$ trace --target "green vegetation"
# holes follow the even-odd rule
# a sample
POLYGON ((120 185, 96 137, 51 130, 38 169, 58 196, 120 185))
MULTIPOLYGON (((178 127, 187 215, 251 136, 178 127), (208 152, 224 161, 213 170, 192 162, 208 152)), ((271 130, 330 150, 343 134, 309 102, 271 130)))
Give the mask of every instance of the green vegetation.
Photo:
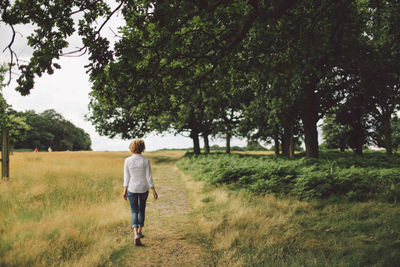
MULTIPOLYGON (((14 148, 18 150, 31 150, 36 149, 47 151, 50 146, 55 151, 68 150, 91 150, 91 140, 89 134, 82 129, 77 127, 69 121, 63 118, 63 116, 52 109, 46 110, 39 114, 32 110, 23 112, 19 112, 11 108, 1 94, 1 90, 3 85, 4 75, 7 69, 2 65, 0 65, 0 137, 4 129, 7 134, 8 141, 7 145, 11 151, 14 148)), ((4 144, 0 143, 0 147, 4 144)))
MULTIPOLYGON (((10 66, 17 53, 13 52, 14 26, 22 24, 32 25, 36 30, 28 38, 28 43, 34 50, 31 57, 17 66, 19 75, 17 91, 26 96, 33 89, 35 78, 46 72, 50 74, 60 67, 55 61, 59 56, 89 52, 90 56, 87 66, 92 86, 88 118, 101 134, 112 137, 137 138, 152 132, 169 132, 188 135, 193 139, 194 154, 200 154, 199 137, 204 139, 205 151, 209 151, 208 137, 226 137, 226 152, 230 154, 230 140, 233 135, 274 144, 275 152, 293 158, 297 141, 304 141, 306 157, 318 158, 319 147, 317 128, 317 121, 333 114, 348 135, 347 146, 360 155, 368 142, 370 129, 376 129, 378 144, 386 149, 387 154, 392 154, 393 147, 392 120, 398 114, 400 101, 400 3, 396 1, 355 0, 343 1, 318 0, 234 1, 120 1, 114 6, 107 1, 51 1, 45 5, 38 1, 14 1, 0 0, 2 21, 11 29, 9 38, 10 66), (124 22, 115 35, 121 38, 107 39, 101 31, 116 13, 124 22), (75 33, 82 38, 83 47, 74 51, 67 50, 69 37, 75 33)), ((342 147, 341 140, 333 140, 334 145, 342 147)))
POLYGON ((30 129, 25 130, 24 139, 20 139, 13 142, 16 149, 30 149, 31 151, 36 147, 40 150, 46 151, 50 147, 55 151, 59 151, 68 150, 72 151, 87 150, 91 150, 91 140, 89 134, 82 129, 77 127, 54 110, 50 109, 38 114, 33 111, 17 112, 13 110, 10 111, 11 116, 22 119, 30 129))
MULTIPOLYGON (((0 130, 0 135, 2 134, 3 128, 4 127, 8 133, 9 143, 11 147, 11 150, 14 145, 14 144, 19 143, 25 141, 27 134, 27 132, 31 129, 30 127, 26 122, 26 118, 21 116, 17 116, 12 114, 7 114, 7 112, 4 114, 6 114, 3 119, 2 127, 0 130)), ((3 144, 0 144, 1 148, 3 144)))
POLYGON ((196 211, 199 218, 198 234, 205 240, 217 260, 216 266, 325 266, 329 267, 334 266, 358 267, 369 266, 397 266, 400 259, 399 245, 400 233, 400 207, 396 204, 385 203, 372 201, 362 202, 343 202, 334 203, 323 200, 312 200, 307 202, 290 199, 275 198, 269 195, 263 196, 240 193, 238 194, 220 187, 208 187, 197 193, 197 204, 201 207, 196 211))
POLYGON ((398 38, 400 5, 391 1, 289 1, 283 0, 272 2, 239 0, 212 4, 207 2, 173 2, 169 5, 158 2, 145 2, 135 7, 127 5, 122 8, 126 24, 121 30, 121 37, 115 44, 115 56, 95 67, 90 76, 95 81, 92 88, 89 118, 100 132, 105 135, 140 136, 153 131, 163 132, 188 133, 193 140, 194 154, 200 154, 199 138, 203 137, 206 151, 208 151, 208 136, 226 136, 226 152, 230 154, 230 138, 235 135, 264 141, 273 141, 278 155, 280 148, 284 156, 293 157, 297 140, 304 140, 307 157, 318 158, 318 145, 317 122, 326 115, 337 114, 349 128, 349 146, 360 156, 368 138, 367 132, 372 122, 376 128, 382 124, 381 138, 388 154, 392 154, 392 139, 390 120, 399 108, 399 49, 398 38))
MULTIPOLYGON (((180 266, 349 266, 396 266, 400 260, 399 246, 400 234, 400 208, 398 204, 372 200, 362 201, 300 200, 290 197, 277 198, 269 194, 254 194, 246 190, 232 190, 231 184, 219 186, 204 186, 203 181, 195 181, 177 171, 173 164, 183 155, 183 151, 149 152, 145 156, 151 158, 154 178, 160 191, 160 199, 156 201, 150 199, 146 214, 146 246, 139 248, 132 246, 133 235, 130 225, 129 204, 121 199, 121 171, 127 152, 71 152, 49 153, 14 153, 12 173, 13 181, 0 185, 0 232, 0 266, 46 265, 89 266, 128 265, 137 262, 143 265, 180 266), (31 170, 27 176, 26 169, 31 170)), ((392 168, 398 159, 386 162, 384 153, 366 153, 365 157, 370 157, 369 163, 392 168)), ((231 158, 260 160, 264 157, 274 160, 273 156, 231 155, 231 158)), ((339 163, 346 167, 352 163, 365 167, 361 161, 348 162, 354 156, 348 153, 339 163)), ((337 153, 322 153, 324 159, 336 158, 337 153)), ((210 154, 226 158, 230 158, 223 154, 210 154)), ((178 164, 187 161, 190 157, 186 157, 178 164)), ((208 158, 202 156, 196 159, 208 158)))
POLYGON ((217 266, 361 266, 397 266, 400 261, 399 243, 400 237, 400 206, 395 202, 399 199, 400 159, 398 154, 388 158, 383 152, 367 151, 362 159, 348 152, 343 153, 330 151, 321 153, 321 159, 309 159, 298 156, 291 160, 285 158, 264 155, 222 154, 194 155, 188 154, 176 164, 179 168, 192 175, 197 182, 191 186, 197 193, 192 196, 198 208, 196 212, 199 222, 199 234, 210 246, 212 252, 216 254, 217 266))
POLYGON ((187 154, 177 165, 184 170, 192 172, 195 177, 209 184, 226 184, 233 188, 243 188, 253 192, 266 194, 267 193, 282 194, 294 196, 307 200, 314 199, 333 198, 353 200, 366 200, 373 199, 383 201, 396 202, 400 200, 400 155, 388 156, 380 152, 368 152, 363 157, 355 156, 348 152, 344 153, 330 151, 322 153, 320 159, 307 159, 299 156, 294 160, 268 155, 246 155, 241 154, 229 155, 219 154, 199 155, 187 154))
MULTIPOLYGON (((341 152, 349 148, 354 149, 352 139, 356 138, 351 130, 352 128, 349 124, 349 122, 345 120, 346 114, 339 116, 335 114, 330 114, 325 116, 322 126, 322 135, 324 140, 322 147, 330 149, 338 148, 341 152)), ((389 134, 391 135, 391 150, 397 151, 400 147, 400 121, 398 117, 395 116, 390 119, 390 125, 386 125, 378 120, 370 118, 373 121, 364 126, 365 131, 362 143, 363 146, 372 145, 378 147, 385 147, 385 131, 389 130, 389 134), (390 126, 389 129, 385 129, 386 126, 390 126)))

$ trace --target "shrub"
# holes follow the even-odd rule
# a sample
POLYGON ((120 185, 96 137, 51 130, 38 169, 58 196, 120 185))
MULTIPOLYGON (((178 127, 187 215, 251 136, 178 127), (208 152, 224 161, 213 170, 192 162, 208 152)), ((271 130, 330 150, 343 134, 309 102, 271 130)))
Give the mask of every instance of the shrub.
POLYGON ((210 154, 204 155, 196 155, 188 154, 177 163, 182 170, 192 172, 196 178, 204 181, 209 184, 230 184, 257 193, 264 193, 287 194, 298 196, 302 199, 319 199, 333 197, 338 197, 350 200, 358 200, 379 199, 387 201, 400 201, 400 155, 389 157, 380 152, 367 152, 364 157, 355 156, 351 153, 328 151, 321 153, 321 159, 312 159, 301 157, 293 160, 269 155, 210 154))

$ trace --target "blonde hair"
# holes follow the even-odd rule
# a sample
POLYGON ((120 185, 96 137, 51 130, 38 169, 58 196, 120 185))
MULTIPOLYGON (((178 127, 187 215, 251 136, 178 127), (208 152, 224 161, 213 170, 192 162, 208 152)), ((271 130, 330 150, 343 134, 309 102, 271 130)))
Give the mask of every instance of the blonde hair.
POLYGON ((138 140, 134 140, 130 143, 129 148, 132 153, 140 154, 141 153, 145 150, 145 144, 143 139, 136 139, 138 140))

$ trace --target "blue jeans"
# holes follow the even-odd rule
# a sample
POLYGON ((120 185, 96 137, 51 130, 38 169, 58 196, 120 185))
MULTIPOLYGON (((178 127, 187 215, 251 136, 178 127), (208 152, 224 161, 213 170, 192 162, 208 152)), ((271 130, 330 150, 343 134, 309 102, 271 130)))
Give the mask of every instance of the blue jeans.
POLYGON ((146 203, 149 193, 149 191, 148 191, 144 193, 132 193, 128 191, 128 198, 130 203, 132 216, 132 226, 135 228, 142 227, 144 226, 145 214, 146 203))

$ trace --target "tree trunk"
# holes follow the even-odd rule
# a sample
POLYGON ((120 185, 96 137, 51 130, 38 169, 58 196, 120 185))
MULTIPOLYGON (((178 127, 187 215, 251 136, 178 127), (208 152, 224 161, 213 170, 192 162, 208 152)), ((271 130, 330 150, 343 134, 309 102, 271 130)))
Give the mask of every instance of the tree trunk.
POLYGON ((364 155, 363 154, 362 144, 357 143, 354 149, 355 154, 359 155, 360 156, 364 155))
POLYGON ((391 116, 390 114, 388 115, 385 114, 384 118, 383 118, 384 136, 385 146, 387 155, 392 155, 392 144, 391 127, 390 120, 391 116))
POLYGON ((318 149, 319 151, 318 142, 318 133, 317 128, 318 114, 320 107, 320 99, 314 91, 318 83, 318 79, 315 77, 311 77, 309 83, 304 85, 305 87, 305 97, 301 106, 301 119, 303 123, 304 131, 304 138, 306 153, 306 157, 313 158, 318 158, 318 149))
POLYGON ((201 154, 200 147, 199 138, 199 134, 197 132, 193 132, 192 130, 191 136, 193 140, 194 150, 194 154, 201 154))
POLYGON ((293 158, 295 154, 295 144, 293 134, 293 127, 292 125, 292 130, 289 146, 289 158, 293 158))
POLYGON ((9 180, 9 147, 8 130, 5 128, 3 128, 2 131, 2 179, 5 180, 9 180))
POLYGON ((274 135, 274 143, 275 155, 278 156, 279 156, 280 149, 279 148, 279 137, 277 131, 274 135))
POLYGON ((289 158, 293 158, 294 156, 294 142, 293 133, 294 129, 293 128, 293 124, 291 124, 291 125, 284 128, 283 138, 282 145, 282 149, 283 155, 289 158))
POLYGON ((226 152, 228 155, 231 151, 230 143, 231 139, 231 134, 229 130, 226 134, 226 152))
POLYGON ((301 119, 302 119, 304 130, 304 139, 306 151, 306 156, 312 158, 318 158, 318 133, 317 129, 318 113, 318 107, 315 101, 311 101, 305 105, 304 105, 301 119))
MULTIPOLYGON (((354 124, 353 130, 353 134, 352 132, 353 138, 353 149, 355 153, 356 154, 362 156, 363 154, 363 143, 364 138, 362 122, 359 120, 354 124)), ((361 120, 361 117, 360 118, 361 120)))
POLYGON ((205 153, 210 153, 209 141, 208 136, 209 135, 203 134, 204 147, 205 153))
POLYGON ((290 137, 288 133, 287 129, 285 129, 283 130, 282 145, 282 155, 286 157, 290 157, 289 156, 290 137))

